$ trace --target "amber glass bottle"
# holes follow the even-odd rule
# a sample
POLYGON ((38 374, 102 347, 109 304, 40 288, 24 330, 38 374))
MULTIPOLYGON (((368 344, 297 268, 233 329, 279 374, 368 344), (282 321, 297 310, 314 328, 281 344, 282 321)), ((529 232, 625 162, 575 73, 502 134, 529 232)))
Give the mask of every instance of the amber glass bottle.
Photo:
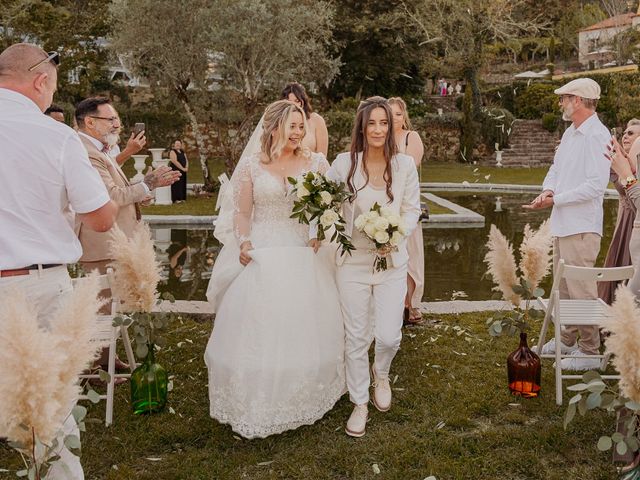
POLYGON ((527 342, 527 334, 521 331, 519 347, 507 357, 508 381, 510 390, 512 394, 529 398, 538 396, 541 388, 541 364, 539 356, 529 349, 527 342))

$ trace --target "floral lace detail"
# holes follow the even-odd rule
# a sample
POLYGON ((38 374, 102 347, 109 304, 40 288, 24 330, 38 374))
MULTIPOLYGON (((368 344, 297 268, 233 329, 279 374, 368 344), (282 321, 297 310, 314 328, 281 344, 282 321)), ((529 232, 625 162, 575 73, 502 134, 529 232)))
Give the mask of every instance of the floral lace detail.
MULTIPOLYGON (((245 181, 251 183, 252 207, 252 216, 249 228, 237 231, 237 238, 251 238, 254 247, 261 246, 305 245, 308 239, 309 227, 299 223, 297 219, 290 218, 294 202, 294 198, 290 194, 290 185, 282 181, 264 168, 260 161, 260 154, 248 158, 248 166, 245 181)), ((309 166, 306 170, 315 171, 326 171, 328 164, 322 154, 311 154, 309 166)))
POLYGON ((311 425, 323 417, 335 404, 346 391, 344 372, 338 372, 331 384, 325 385, 309 382, 291 382, 289 395, 280 395, 281 401, 274 403, 269 392, 267 401, 267 393, 263 391, 258 395, 256 391, 250 389, 245 381, 237 375, 231 374, 232 378, 218 383, 210 376, 209 381, 215 390, 215 396, 211 397, 210 416, 222 423, 230 425, 233 431, 248 439, 262 438, 306 425, 311 425))

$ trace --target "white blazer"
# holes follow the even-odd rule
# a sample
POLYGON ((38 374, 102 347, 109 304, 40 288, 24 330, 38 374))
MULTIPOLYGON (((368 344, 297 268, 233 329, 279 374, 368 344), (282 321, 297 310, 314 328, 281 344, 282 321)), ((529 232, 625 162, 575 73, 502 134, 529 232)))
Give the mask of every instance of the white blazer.
MULTIPOLYGON (((406 247, 406 240, 417 226, 421 211, 420 206, 420 189, 417 171, 413 157, 399 153, 392 158, 392 183, 391 188, 394 198, 393 202, 383 205, 389 207, 403 218, 407 229, 407 234, 405 238, 398 246, 398 251, 390 254, 393 267, 400 267, 406 264, 409 258, 406 247)), ((350 153, 345 152, 338 155, 325 176, 333 180, 346 183, 351 164, 350 153)), ((352 236, 355 212, 353 203, 346 201, 343 205, 343 215, 345 219, 345 234, 352 236)), ((362 154, 358 153, 358 164, 354 178, 356 188, 363 187, 364 179, 361 173, 361 166, 362 154)), ((347 254, 341 255, 339 249, 336 253, 336 265, 341 265, 344 261, 347 254)))

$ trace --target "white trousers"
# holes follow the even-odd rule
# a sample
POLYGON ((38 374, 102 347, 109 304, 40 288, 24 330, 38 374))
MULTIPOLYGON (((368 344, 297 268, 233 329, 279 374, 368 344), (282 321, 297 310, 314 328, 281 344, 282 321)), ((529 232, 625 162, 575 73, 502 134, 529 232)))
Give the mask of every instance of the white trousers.
MULTIPOLYGON (((74 290, 65 265, 42 270, 34 270, 27 275, 0 278, 0 294, 6 292, 9 287, 16 287, 23 290, 28 299, 34 306, 37 312, 39 324, 44 328, 49 328, 51 318, 62 304, 64 298, 74 290)), ((53 463, 47 475, 45 480, 85 480, 79 457, 70 452, 63 444, 64 436, 72 434, 79 437, 80 433, 76 423, 71 414, 66 420, 63 426, 63 436, 58 438, 59 448, 54 454, 61 456, 59 461, 53 463)))
POLYGON ((374 255, 366 252, 355 251, 337 270, 336 278, 345 325, 345 355, 347 384, 351 401, 357 405, 368 403, 370 379, 368 351, 372 340, 371 331, 375 340, 375 354, 374 367, 378 378, 387 378, 392 361, 398 350, 401 343, 404 302, 407 289, 407 265, 396 268, 390 265, 387 271, 373 272, 374 255))

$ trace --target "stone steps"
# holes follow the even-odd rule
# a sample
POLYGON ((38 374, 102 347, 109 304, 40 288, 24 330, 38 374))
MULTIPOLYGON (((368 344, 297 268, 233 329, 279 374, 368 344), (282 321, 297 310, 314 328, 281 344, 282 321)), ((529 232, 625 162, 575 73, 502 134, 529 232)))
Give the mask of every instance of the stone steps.
MULTIPOLYGON (((542 126, 542 122, 537 120, 515 120, 512 129, 509 140, 509 147, 503 150, 501 163, 505 166, 514 167, 534 167, 550 165, 553 161, 558 138, 553 134, 549 132, 542 126)), ((496 158, 495 153, 481 160, 481 164, 492 165, 496 165, 496 158)))

